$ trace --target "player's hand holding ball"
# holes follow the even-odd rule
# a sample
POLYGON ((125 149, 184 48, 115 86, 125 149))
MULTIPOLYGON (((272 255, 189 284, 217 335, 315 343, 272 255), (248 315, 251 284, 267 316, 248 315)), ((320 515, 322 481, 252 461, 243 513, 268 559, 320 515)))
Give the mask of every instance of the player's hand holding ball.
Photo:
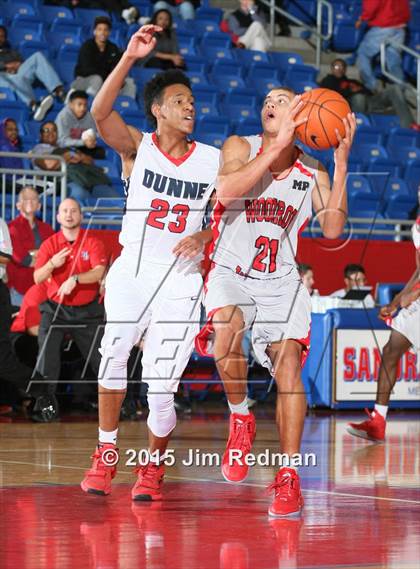
POLYGON ((161 26, 151 25, 143 25, 131 38, 126 49, 125 55, 132 58, 138 59, 146 57, 155 48, 156 42, 154 34, 162 31, 161 26))
POLYGON ((334 147, 341 150, 335 157, 336 161, 346 157, 350 149, 356 129, 356 120, 347 101, 338 93, 328 89, 318 88, 305 92, 300 98, 305 104, 299 111, 296 120, 307 117, 307 122, 296 128, 296 135, 302 143, 316 150, 324 150, 334 147))

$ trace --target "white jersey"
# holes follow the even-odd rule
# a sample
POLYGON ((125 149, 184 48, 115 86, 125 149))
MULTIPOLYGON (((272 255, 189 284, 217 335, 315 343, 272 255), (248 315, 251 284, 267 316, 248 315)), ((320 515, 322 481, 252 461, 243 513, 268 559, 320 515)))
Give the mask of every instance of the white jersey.
MULTIPOLYGON (((289 273, 296 264, 295 257, 299 233, 312 215, 312 191, 315 185, 318 162, 297 149, 299 153, 297 159, 288 175, 281 179, 277 178, 268 170, 247 195, 231 203, 226 208, 218 202, 212 215, 212 225, 214 240, 211 258, 217 264, 228 268, 241 275, 259 279, 277 278, 289 273)), ((251 147, 249 160, 254 159, 261 150, 262 140, 260 136, 245 137, 251 147)))
POLYGON ((219 165, 219 156, 220 152, 217 148, 197 142, 193 142, 187 154, 178 159, 168 155, 159 148, 156 134, 145 133, 139 146, 130 179, 126 181, 126 209, 122 223, 122 228, 119 239, 125 250, 142 260, 160 264, 171 265, 175 262, 176 258, 172 251, 176 244, 183 238, 201 230, 207 204, 212 193, 219 165))
POLYGON ((417 251, 419 251, 420 249, 420 216, 418 216, 415 223, 413 224, 412 229, 412 237, 414 245, 417 251))

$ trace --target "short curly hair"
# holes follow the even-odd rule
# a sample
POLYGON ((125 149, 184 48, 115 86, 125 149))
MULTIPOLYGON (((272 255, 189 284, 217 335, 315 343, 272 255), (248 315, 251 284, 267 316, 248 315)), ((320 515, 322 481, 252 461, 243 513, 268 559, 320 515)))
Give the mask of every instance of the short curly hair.
POLYGON ((161 104, 164 91, 167 87, 176 84, 183 84, 191 90, 191 83, 188 77, 181 70, 169 70, 158 74, 151 79, 145 86, 144 91, 144 104, 146 116, 150 124, 156 129, 157 123, 156 119, 151 110, 153 104, 156 103, 161 104))

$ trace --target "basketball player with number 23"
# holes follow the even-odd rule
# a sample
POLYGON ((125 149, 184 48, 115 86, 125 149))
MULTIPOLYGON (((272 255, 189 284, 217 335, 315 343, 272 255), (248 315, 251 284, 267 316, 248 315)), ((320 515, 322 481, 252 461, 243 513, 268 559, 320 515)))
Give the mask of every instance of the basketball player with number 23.
POLYGON ((346 179, 348 159, 356 128, 356 121, 348 106, 327 102, 338 95, 331 92, 315 96, 297 95, 285 86, 270 91, 266 96, 261 113, 263 136, 231 137, 223 144, 220 169, 216 185, 217 200, 212 219, 213 240, 211 257, 212 263, 205 286, 205 304, 208 322, 197 337, 196 346, 202 354, 214 354, 219 373, 223 381, 231 413, 229 438, 222 462, 222 474, 229 482, 241 482, 249 474, 246 460, 231 461, 232 455, 246 457, 250 452, 256 433, 255 417, 248 410, 246 385, 247 363, 243 355, 242 342, 244 332, 251 328, 254 353, 261 364, 269 368, 277 384, 276 420, 280 439, 280 452, 289 457, 288 466, 281 467, 269 489, 274 490, 274 499, 269 509, 269 515, 275 517, 298 515, 304 505, 295 459, 299 455, 306 408, 306 399, 301 377, 301 364, 309 348, 311 304, 309 294, 299 278, 295 260, 299 233, 308 221, 314 210, 325 238, 339 238, 347 219, 346 179), (335 146, 334 158, 335 166, 332 187, 325 168, 295 145, 295 136, 304 137, 306 143, 316 148, 318 140, 325 146, 335 146), (337 105, 341 110, 341 117, 336 112, 337 105))
POLYGON ((102 358, 99 373, 99 442, 93 457, 93 462, 80 485, 85 492, 101 495, 109 495, 118 460, 117 435, 121 405, 126 393, 127 377, 127 362, 132 348, 143 338, 142 380, 149 384, 148 397, 149 412, 148 421, 150 461, 136 469, 137 478, 131 493, 134 501, 160 500, 164 471, 163 456, 176 422, 174 394, 194 347, 194 339, 199 330, 202 283, 200 264, 204 244, 211 239, 211 229, 201 230, 207 205, 211 197, 219 165, 220 150, 191 140, 195 117, 194 101, 189 80, 182 72, 175 70, 156 75, 144 88, 145 109, 150 122, 157 126, 153 134, 141 132, 133 126, 127 125, 112 106, 132 66, 139 59, 151 52, 156 44, 155 33, 162 31, 159 26, 147 25, 139 29, 131 38, 123 56, 98 93, 93 103, 92 112, 101 136, 121 157, 127 195, 126 209, 119 238, 124 250, 108 272, 105 285, 105 305, 107 321, 101 347, 102 358))

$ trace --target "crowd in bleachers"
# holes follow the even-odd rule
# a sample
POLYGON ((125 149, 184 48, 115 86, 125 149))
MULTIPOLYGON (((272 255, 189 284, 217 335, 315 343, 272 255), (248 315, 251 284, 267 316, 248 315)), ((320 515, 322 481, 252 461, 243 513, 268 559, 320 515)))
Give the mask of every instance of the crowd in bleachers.
MULTIPOLYGON (((143 130, 151 130, 143 110, 142 86, 160 69, 182 68, 192 81, 196 105, 197 118, 194 136, 197 140, 218 146, 231 134, 247 135, 260 132, 259 108, 263 97, 274 85, 285 84, 300 92, 320 85, 336 90, 346 97, 357 114, 359 126, 350 162, 348 185, 350 213, 354 217, 366 217, 407 219, 415 215, 420 175, 420 134, 403 86, 385 83, 378 89, 380 73, 365 62, 361 82, 348 78, 345 57, 333 61, 330 74, 319 78, 317 68, 305 63, 298 53, 273 51, 267 31, 267 16, 261 3, 239 0, 237 9, 225 16, 221 10, 194 2, 172 0, 151 2, 147 0, 97 2, 78 0, 58 0, 43 3, 37 0, 25 0, 18 2, 0 1, 0 152, 31 151, 38 156, 30 160, 14 157, 0 157, 0 167, 10 171, 0 177, 3 214, 8 222, 16 215, 11 193, 22 188, 12 183, 12 171, 18 169, 48 172, 59 172, 63 160, 67 166, 67 193, 85 206, 94 205, 98 197, 121 198, 114 205, 124 206, 123 190, 119 178, 119 158, 100 142, 89 109, 91 101, 119 59, 130 35, 149 18, 164 29, 151 56, 134 67, 116 102, 116 108, 127 122, 143 130)), ((27 248, 19 253, 20 271, 25 273, 25 286, 12 274, 9 284, 14 305, 19 306, 28 292, 27 300, 13 325, 15 333, 36 337, 39 332, 39 305, 48 299, 48 291, 42 287, 32 288, 33 271, 38 251, 49 230, 36 219, 41 206, 37 192, 27 187, 16 200, 19 215, 10 227, 13 240, 22 238, 22 215, 32 229, 27 236, 27 248)), ((329 47, 340 52, 355 52, 362 38, 362 29, 358 24, 362 2, 334 1, 334 33, 329 47)), ((316 0, 284 0, 280 5, 308 24, 314 24, 316 0)), ((20 387, 35 358, 26 362, 17 361, 4 333, 0 338, 13 376, 20 387)), ((416 49, 420 46, 420 10, 414 6, 408 25, 407 44, 416 49)), ((414 82, 413 58, 404 57, 400 75, 408 82, 414 82)), ((308 149, 309 153, 320 158, 328 169, 333 167, 333 151, 318 152, 308 149)), ((276 18, 276 33, 288 34, 290 30, 281 17, 276 18)), ((312 287, 313 275, 311 267, 305 266, 301 273, 312 287)), ((394 63, 394 73, 399 74, 398 62, 394 63)), ((0 263, 0 281, 5 271, 0 263)), ((95 317, 100 321, 100 307, 95 317)), ((358 237, 356 223, 353 236, 358 237)), ((94 286, 99 290, 99 277, 94 286)))

